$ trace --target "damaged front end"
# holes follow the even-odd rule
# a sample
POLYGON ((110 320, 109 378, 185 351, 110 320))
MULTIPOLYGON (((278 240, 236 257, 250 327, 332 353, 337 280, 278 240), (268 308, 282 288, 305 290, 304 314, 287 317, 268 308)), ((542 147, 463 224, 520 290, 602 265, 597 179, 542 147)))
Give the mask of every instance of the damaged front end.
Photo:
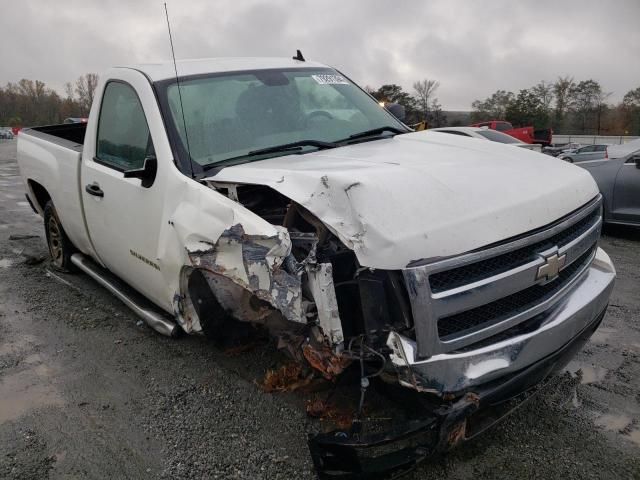
POLYGON ((245 232, 242 225, 238 224, 224 231, 217 242, 211 244, 201 243, 200 248, 188 250, 191 264, 183 274, 188 295, 182 296, 180 305, 184 328, 194 332, 203 332, 215 339, 226 328, 233 328, 232 320, 263 325, 278 341, 278 347, 300 363, 306 361, 328 379, 340 374, 349 363, 348 359, 340 357, 344 339, 340 323, 333 283, 331 279, 331 263, 317 263, 314 252, 317 240, 309 235, 296 235, 293 241, 286 229, 278 226, 276 236, 250 235, 245 232), (292 245, 308 247, 308 253, 299 262, 292 253, 292 245))
MULTIPOLYGON (((278 347, 298 362, 331 382, 344 373, 352 363, 359 372, 360 403, 351 428, 318 434, 308 441, 317 471, 324 477, 373 478, 401 473, 434 452, 443 451, 475 435, 509 411, 511 400, 526 398, 588 338, 600 322, 616 275, 606 254, 596 247, 601 224, 598 198, 549 227, 476 252, 443 259, 416 261, 399 270, 371 268, 361 265, 357 254, 367 248, 362 229, 344 228, 353 233, 349 238, 330 228, 305 206, 267 186, 208 181, 209 186, 272 225, 273 235, 250 234, 241 222, 230 226, 213 242, 201 242, 186 249, 191 263, 183 271, 182 294, 175 300, 181 325, 187 332, 202 332, 215 337, 229 328, 228 319, 263 325, 278 342, 278 347), (400 390, 394 397, 403 405, 411 395, 418 395, 422 406, 414 417, 381 433, 367 428, 362 409, 366 392, 372 379, 400 390), (564 254, 564 267, 550 274, 549 260, 564 254)), ((323 176, 317 190, 325 203, 334 201, 323 176)))
POLYGON ((305 208, 268 187, 211 182, 210 186, 269 222, 275 229, 275 235, 248 234, 242 224, 236 224, 225 230, 215 242, 201 242, 186 249, 191 263, 183 269, 182 294, 176 298, 176 308, 181 325, 186 332, 202 332, 215 337, 223 330, 226 319, 263 325, 278 342, 278 346, 291 357, 316 371, 326 380, 334 380, 355 359, 373 360, 376 369, 380 369, 381 349, 385 351, 389 331, 408 331, 412 326, 409 301, 400 272, 375 270, 361 267, 352 249, 346 247, 327 227, 305 208), (353 351, 344 339, 363 338, 369 349, 366 353, 353 351))

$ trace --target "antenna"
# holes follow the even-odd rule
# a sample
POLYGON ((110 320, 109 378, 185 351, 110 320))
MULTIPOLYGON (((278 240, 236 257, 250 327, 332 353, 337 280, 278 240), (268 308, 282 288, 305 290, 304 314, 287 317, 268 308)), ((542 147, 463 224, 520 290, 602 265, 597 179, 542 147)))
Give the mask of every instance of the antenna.
POLYGON ((191 158, 189 141, 188 134, 184 112, 183 103, 181 92, 181 87, 178 75, 173 43, 169 19, 166 1, 164 4, 165 13, 170 41, 172 57, 173 62, 174 66, 175 75, 178 91, 181 111, 188 155, 189 155, 189 163, 191 171, 192 178, 196 177, 195 176, 193 170, 192 158, 191 158))

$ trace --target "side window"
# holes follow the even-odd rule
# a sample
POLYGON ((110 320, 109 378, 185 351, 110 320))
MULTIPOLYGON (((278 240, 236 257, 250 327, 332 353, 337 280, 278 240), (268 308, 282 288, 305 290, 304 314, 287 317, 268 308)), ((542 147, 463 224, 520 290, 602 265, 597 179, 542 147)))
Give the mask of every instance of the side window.
POLYGON ((508 124, 504 122, 497 122, 496 125, 496 130, 499 131, 503 132, 506 131, 511 130, 511 125, 508 124))
POLYGON ((126 170, 142 168, 146 156, 153 154, 153 147, 147 122, 140 102, 134 90, 128 85, 118 82, 109 82, 106 87, 103 97, 98 126, 96 156, 99 161, 120 170, 126 170))

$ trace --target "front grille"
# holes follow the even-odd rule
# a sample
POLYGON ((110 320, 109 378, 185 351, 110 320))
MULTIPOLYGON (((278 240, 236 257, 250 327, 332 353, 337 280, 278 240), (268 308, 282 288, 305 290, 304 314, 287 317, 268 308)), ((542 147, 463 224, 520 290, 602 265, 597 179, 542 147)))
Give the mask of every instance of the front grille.
POLYGON ((562 270, 556 279, 549 283, 542 285, 537 284, 513 294, 490 303, 449 317, 440 318, 438 322, 438 334, 443 341, 447 341, 453 335, 462 335, 480 327, 485 328, 488 324, 497 323, 521 313, 552 297, 576 276, 590 261, 598 245, 594 244, 591 248, 569 266, 562 270))
POLYGON ((580 209, 550 225, 484 249, 422 265, 411 266, 403 271, 413 313, 418 356, 423 358, 440 353, 451 352, 493 342, 539 328, 541 316, 552 309, 589 266, 596 253, 601 226, 601 195, 580 209), (549 274, 552 279, 541 276, 543 272, 549 274))
POLYGON ((484 260, 460 267, 430 275, 431 292, 436 293, 448 290, 505 272, 536 258, 539 253, 556 245, 564 245, 577 238, 589 229, 599 217, 600 213, 597 209, 581 220, 564 230, 548 238, 531 245, 484 260))

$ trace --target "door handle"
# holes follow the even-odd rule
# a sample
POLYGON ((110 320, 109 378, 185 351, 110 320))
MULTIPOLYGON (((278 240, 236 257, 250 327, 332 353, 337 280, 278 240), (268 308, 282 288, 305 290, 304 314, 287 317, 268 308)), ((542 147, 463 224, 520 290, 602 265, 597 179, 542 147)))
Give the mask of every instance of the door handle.
POLYGON ((97 183, 92 183, 94 184, 90 184, 86 185, 85 190, 88 194, 98 197, 104 197, 104 193, 100 187, 97 183))

